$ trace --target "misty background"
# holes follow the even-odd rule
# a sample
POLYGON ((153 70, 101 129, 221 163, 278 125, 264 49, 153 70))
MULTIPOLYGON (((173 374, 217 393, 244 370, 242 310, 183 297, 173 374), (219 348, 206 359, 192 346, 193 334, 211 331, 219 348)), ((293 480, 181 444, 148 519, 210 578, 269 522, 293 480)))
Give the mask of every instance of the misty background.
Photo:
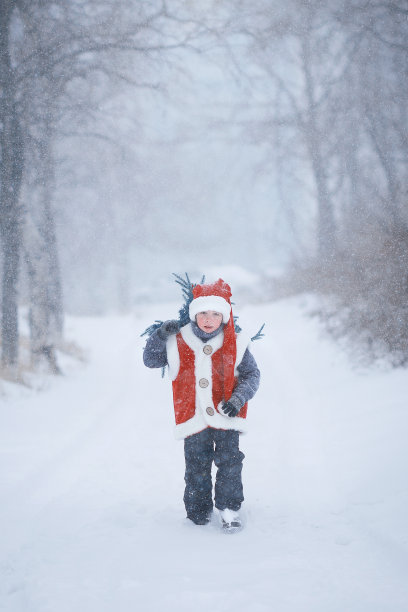
POLYGON ((346 335, 373 357, 387 355, 395 366, 408 361, 408 226, 407 191, 408 10, 405 1, 366 2, 362 0, 327 1, 307 0, 204 0, 200 1, 22 0, 1 3, 1 162, 2 360, 4 373, 18 372, 26 356, 18 316, 19 309, 28 316, 30 368, 45 359, 52 371, 58 371, 57 353, 64 345, 64 316, 128 312, 141 303, 179 299, 171 274, 188 272, 197 283, 203 274, 220 271, 248 299, 267 300, 295 292, 318 292, 322 297, 320 316, 335 337, 346 335))

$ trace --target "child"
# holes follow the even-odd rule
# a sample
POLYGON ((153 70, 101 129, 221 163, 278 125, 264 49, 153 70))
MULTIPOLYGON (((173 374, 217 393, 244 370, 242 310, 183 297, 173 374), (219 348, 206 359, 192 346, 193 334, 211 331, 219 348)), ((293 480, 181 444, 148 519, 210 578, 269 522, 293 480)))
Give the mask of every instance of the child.
POLYGON ((244 455, 239 449, 239 433, 246 430, 247 403, 255 394, 259 385, 260 374, 254 358, 249 350, 249 341, 240 333, 236 334, 230 299, 231 293, 230 286, 221 279, 214 283, 192 286, 193 298, 189 306, 189 323, 181 327, 179 321, 173 320, 166 321, 154 331, 148 340, 143 355, 145 366, 153 368, 169 365, 169 375, 173 382, 173 395, 176 426, 175 430, 176 438, 184 440, 186 471, 184 501, 188 519, 198 525, 206 525, 210 520, 213 508, 211 470, 213 460, 217 468, 215 491, 215 506, 219 510, 224 529, 231 532, 239 530, 242 525, 238 512, 244 499, 241 476, 244 455))

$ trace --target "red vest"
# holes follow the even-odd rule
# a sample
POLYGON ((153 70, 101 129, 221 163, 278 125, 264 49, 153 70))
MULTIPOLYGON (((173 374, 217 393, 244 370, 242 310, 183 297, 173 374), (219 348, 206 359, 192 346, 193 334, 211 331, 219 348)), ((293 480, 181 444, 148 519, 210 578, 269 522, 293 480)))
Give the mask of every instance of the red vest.
MULTIPOLYGON (((208 427, 213 427, 217 429, 232 429, 242 432, 246 430, 247 403, 243 406, 237 417, 229 417, 223 414, 221 407, 225 400, 224 391, 223 362, 223 331, 205 344, 194 334, 189 323, 177 335, 170 338, 167 343, 167 355, 169 366, 169 374, 173 381, 173 394, 176 428, 176 437, 181 439, 198 432, 208 427)), ((241 361, 248 344, 238 334, 237 339, 237 356, 235 366, 235 370, 241 361)))

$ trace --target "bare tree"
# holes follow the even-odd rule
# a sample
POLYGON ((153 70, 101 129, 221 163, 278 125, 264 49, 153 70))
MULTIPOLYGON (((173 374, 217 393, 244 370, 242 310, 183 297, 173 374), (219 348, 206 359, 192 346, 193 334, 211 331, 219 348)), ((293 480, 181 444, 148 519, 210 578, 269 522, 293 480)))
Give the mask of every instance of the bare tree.
MULTIPOLYGON (((32 1, 2 2, 1 12, 2 138, 1 142, 2 162, 2 243, 4 252, 2 337, 3 341, 3 361, 6 366, 16 364, 18 356, 17 284, 21 239, 21 209, 19 202, 21 182, 25 181, 24 231, 26 260, 29 272, 31 304, 30 315, 33 360, 40 355, 46 356, 52 368, 57 371, 55 356, 55 340, 62 328, 62 297, 53 213, 54 142, 63 118, 67 121, 72 118, 73 108, 69 101, 74 87, 86 82, 93 75, 100 75, 105 79, 118 78, 133 83, 126 70, 118 70, 114 58, 138 55, 142 59, 158 58, 187 43, 192 34, 191 29, 177 30, 177 19, 169 13, 164 2, 144 3, 139 2, 80 0, 73 2, 38 0, 32 1)), ((93 110, 76 104, 76 110, 85 116, 93 110)))
MULTIPOLYGON (((366 2, 362 0, 345 0, 341 3, 316 0, 297 0, 271 5, 263 0, 250 3, 242 0, 239 11, 230 20, 229 33, 249 39, 249 58, 262 72, 254 78, 258 99, 263 96, 264 104, 258 104, 259 121, 255 120, 253 108, 248 114, 248 124, 260 140, 268 139, 280 152, 276 154, 281 171, 291 175, 293 182, 303 174, 305 194, 312 178, 317 215, 316 231, 317 257, 308 275, 302 271, 300 286, 326 291, 338 297, 345 329, 382 346, 390 353, 395 350, 395 363, 403 363, 408 359, 407 316, 406 304, 408 297, 406 265, 408 209, 406 203, 408 171, 408 107, 407 50, 408 28, 406 3, 398 0, 391 2, 366 2)), ((301 219, 303 200, 292 207, 295 215, 301 219)))
POLYGON ((4 366, 15 367, 18 359, 18 330, 17 289, 21 242, 21 212, 19 204, 19 199, 22 180, 24 154, 22 129, 18 106, 16 77, 10 47, 10 32, 15 2, 10 0, 0 3, 0 51, 1 125, 0 144, 1 152, 0 217, 1 240, 3 255, 2 297, 2 360, 4 366))
MULTIPOLYGON (((311 178, 316 208, 316 252, 322 262, 331 260, 336 252, 337 232, 337 217, 335 207, 335 195, 339 185, 335 167, 336 151, 336 139, 333 128, 337 120, 336 109, 333 105, 333 98, 339 83, 343 81, 358 44, 357 37, 339 30, 333 15, 335 2, 323 3, 319 0, 291 0, 285 3, 275 3, 272 10, 268 2, 258 0, 253 3, 241 2, 242 11, 235 14, 229 27, 229 36, 247 39, 249 61, 257 68, 252 69, 252 80, 258 96, 265 101, 259 105, 258 119, 254 119, 251 111, 248 123, 256 132, 258 140, 269 139, 271 151, 278 161, 280 170, 292 175, 292 181, 304 180, 304 192, 309 189, 311 178)), ((297 207, 305 206, 305 202, 298 202, 297 207)), ((251 68, 247 67, 246 72, 251 74, 251 68)))

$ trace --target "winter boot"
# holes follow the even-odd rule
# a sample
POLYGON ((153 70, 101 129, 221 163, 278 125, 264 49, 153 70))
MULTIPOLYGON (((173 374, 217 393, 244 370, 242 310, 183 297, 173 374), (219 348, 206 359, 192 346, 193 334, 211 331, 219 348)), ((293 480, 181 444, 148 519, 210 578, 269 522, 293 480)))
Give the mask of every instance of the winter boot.
POLYGON ((242 529, 242 525, 241 520, 237 511, 234 511, 227 508, 227 509, 220 511, 220 515, 222 524, 223 531, 226 533, 236 533, 242 529))
POLYGON ((187 514, 187 518, 197 525, 204 525, 208 524, 211 520, 211 512, 209 513, 193 514, 189 513, 187 514))

